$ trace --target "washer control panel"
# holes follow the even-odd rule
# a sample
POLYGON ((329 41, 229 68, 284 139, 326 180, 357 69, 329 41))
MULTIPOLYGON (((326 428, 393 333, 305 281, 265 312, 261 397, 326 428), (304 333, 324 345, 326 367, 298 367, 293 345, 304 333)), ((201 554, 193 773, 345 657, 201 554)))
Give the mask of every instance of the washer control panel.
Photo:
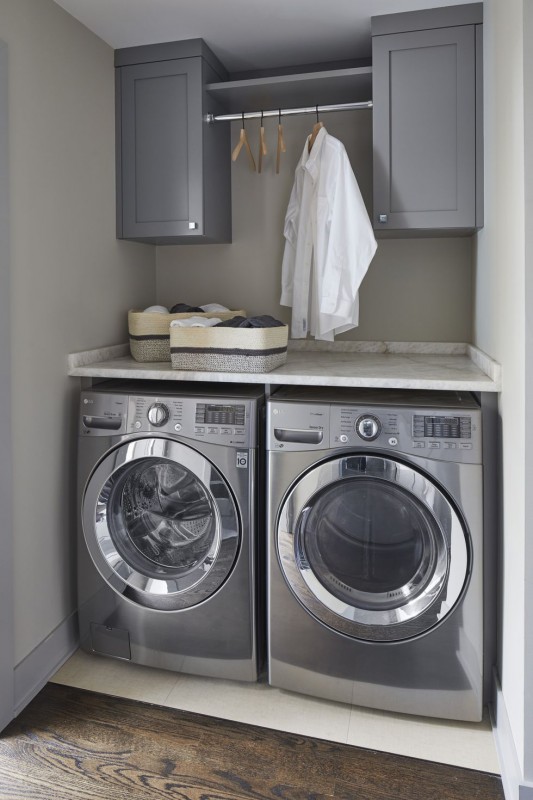
POLYGON ((245 398, 220 401, 216 398, 137 395, 92 391, 84 391, 81 397, 80 436, 107 436, 157 432, 220 445, 239 447, 251 447, 256 445, 255 416, 255 404, 245 398))

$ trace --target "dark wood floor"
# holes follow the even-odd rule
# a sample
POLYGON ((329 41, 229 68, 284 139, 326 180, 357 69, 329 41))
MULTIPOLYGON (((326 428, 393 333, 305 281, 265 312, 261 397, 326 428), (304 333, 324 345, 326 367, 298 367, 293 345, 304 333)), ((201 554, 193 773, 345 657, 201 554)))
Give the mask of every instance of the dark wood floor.
POLYGON ((96 800, 267 800, 419 800, 504 800, 500 779, 494 775, 377 752, 107 696, 50 683, 0 737, 0 799, 5 800, 96 800))

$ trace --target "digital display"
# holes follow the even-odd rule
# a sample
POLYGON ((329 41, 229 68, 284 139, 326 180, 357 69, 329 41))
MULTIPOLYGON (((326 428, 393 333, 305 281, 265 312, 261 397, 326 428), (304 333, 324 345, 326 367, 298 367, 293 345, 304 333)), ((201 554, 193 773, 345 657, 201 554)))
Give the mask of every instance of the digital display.
POLYGON ((245 422, 245 405, 202 404, 197 404, 196 409, 196 424, 225 425, 244 426, 245 422))
POLYGON ((413 418, 413 438, 458 439, 471 438, 471 417, 430 416, 416 415, 413 418))

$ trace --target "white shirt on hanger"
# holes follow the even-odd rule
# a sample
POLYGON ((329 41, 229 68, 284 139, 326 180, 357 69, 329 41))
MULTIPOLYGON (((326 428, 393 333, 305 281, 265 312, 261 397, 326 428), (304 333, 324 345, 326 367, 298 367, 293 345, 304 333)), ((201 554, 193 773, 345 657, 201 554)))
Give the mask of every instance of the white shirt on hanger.
POLYGON ((292 306, 291 337, 304 339, 309 331, 316 339, 332 341, 335 335, 357 326, 359 314, 358 290, 377 247, 371 224, 355 177, 343 144, 321 128, 309 153, 307 140, 297 169, 285 220, 284 234, 286 239, 282 268, 282 284, 281 305, 292 306))

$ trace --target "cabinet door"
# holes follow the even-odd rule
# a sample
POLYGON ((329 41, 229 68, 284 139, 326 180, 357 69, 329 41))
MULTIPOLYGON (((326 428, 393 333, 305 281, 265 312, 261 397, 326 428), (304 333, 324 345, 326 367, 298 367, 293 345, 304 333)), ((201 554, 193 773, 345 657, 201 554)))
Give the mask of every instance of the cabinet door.
POLYGON ((475 88, 475 25, 459 26, 379 36, 373 37, 374 227, 378 229, 474 229, 476 221, 476 170, 475 147, 476 101, 475 88))
POLYGON ((159 239, 165 237, 203 234, 202 185, 202 155, 201 62, 200 57, 127 66, 120 69, 120 158, 122 197, 121 221, 122 225, 121 238, 159 239))

